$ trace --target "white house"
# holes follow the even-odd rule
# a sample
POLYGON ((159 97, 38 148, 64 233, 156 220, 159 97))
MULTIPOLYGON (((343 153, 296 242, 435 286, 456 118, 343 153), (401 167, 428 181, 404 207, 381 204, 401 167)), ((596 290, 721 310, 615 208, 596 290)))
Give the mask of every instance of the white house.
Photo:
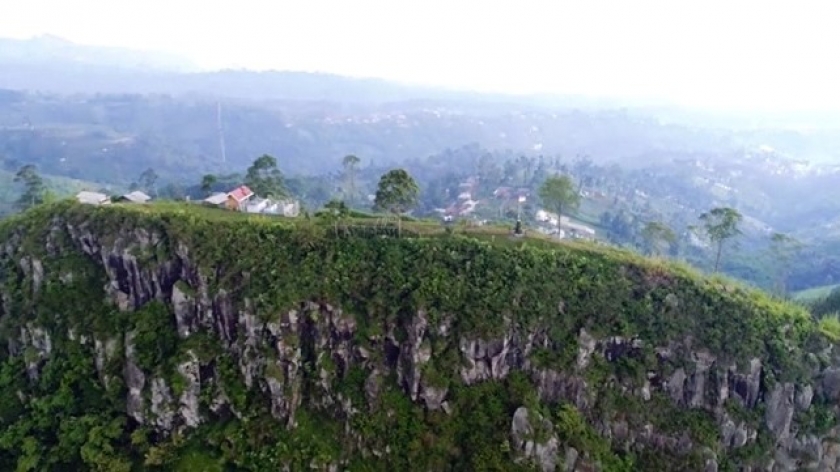
POLYGON ((204 199, 203 202, 214 206, 220 206, 226 203, 228 196, 227 192, 218 192, 204 199))
POLYGON ((111 203, 110 198, 106 195, 101 193, 88 191, 80 191, 76 196, 77 201, 83 204, 100 205, 109 204, 111 203))
POLYGON ((300 204, 298 200, 290 200, 292 199, 274 201, 270 199, 257 199, 250 201, 245 210, 250 213, 262 214, 279 215, 287 217, 297 217, 300 212, 300 204))
POLYGON ((298 200, 282 200, 284 201, 277 202, 279 213, 277 213, 287 217, 295 217, 299 216, 300 212, 300 204, 298 200))
POLYGON ((589 239, 594 239, 596 234, 595 230, 588 226, 571 221, 567 216, 561 216, 559 221, 556 214, 542 210, 536 212, 536 220, 547 223, 551 226, 559 226, 559 237, 563 238, 568 236, 589 239))
POLYGON ((269 199, 261 198, 254 198, 245 205, 245 211, 249 213, 263 213, 268 206, 272 203, 269 199))
POLYGON ((141 191, 134 191, 127 194, 123 195, 119 198, 119 201, 127 201, 135 203, 145 203, 152 199, 150 196, 141 191))

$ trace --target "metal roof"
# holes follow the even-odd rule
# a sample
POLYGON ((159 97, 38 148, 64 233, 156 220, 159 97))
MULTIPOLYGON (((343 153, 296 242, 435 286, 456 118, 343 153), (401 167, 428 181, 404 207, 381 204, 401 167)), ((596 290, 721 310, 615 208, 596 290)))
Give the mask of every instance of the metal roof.
POLYGON ((229 196, 238 202, 240 202, 254 195, 253 191, 248 187, 243 185, 235 189, 228 194, 229 196))
POLYGON ((107 195, 100 193, 96 192, 84 191, 80 191, 76 196, 77 200, 81 203, 88 204, 93 204, 97 205, 108 201, 109 199, 107 195))
POLYGON ((122 196, 125 199, 134 202, 140 203, 144 203, 152 199, 150 196, 141 191, 134 191, 129 193, 122 196))
POLYGON ((215 193, 202 201, 215 205, 220 205, 226 202, 228 197, 228 193, 215 193))

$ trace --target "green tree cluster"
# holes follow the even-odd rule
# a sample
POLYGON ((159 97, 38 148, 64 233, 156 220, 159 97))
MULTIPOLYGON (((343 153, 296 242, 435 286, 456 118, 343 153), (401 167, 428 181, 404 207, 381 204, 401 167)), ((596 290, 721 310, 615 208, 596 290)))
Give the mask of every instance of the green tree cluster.
POLYGON ((374 209, 380 211, 386 211, 395 215, 398 222, 398 233, 402 232, 402 214, 410 210, 417 204, 419 192, 419 188, 416 182, 410 174, 405 169, 394 169, 382 175, 379 181, 374 201, 374 209))
POLYGON ((245 184, 257 195, 266 198, 270 197, 279 198, 286 196, 288 193, 285 186, 283 175, 278 166, 277 160, 272 156, 265 154, 256 159, 253 163, 247 170, 245 177, 245 184))
MULTIPOLYGON (((718 425, 708 411, 682 408, 660 393, 647 402, 625 391, 643 387, 650 369, 662 374, 674 366, 657 362, 654 347, 692 338, 692 349, 703 349, 725 359, 758 359, 775 382, 799 382, 811 376, 809 346, 826 347, 809 313, 736 285, 727 285, 624 252, 572 245, 496 241, 486 235, 394 238, 376 230, 339 237, 318 224, 282 219, 261 219, 185 204, 88 206, 61 202, 0 223, 0 240, 20 239, 19 253, 0 255, 0 285, 15 316, 0 316, 0 334, 20 339, 21 330, 39 327, 52 336, 50 353, 32 344, 0 353, 0 470, 257 470, 326 468, 328 462, 350 471, 437 470, 528 470, 510 443, 511 416, 522 405, 546 417, 564 447, 578 447, 584 457, 596 458, 607 470, 703 470, 702 458, 652 448, 628 450, 600 435, 594 425, 606 418, 620 418, 632 428, 646 428, 691 441, 692 447, 717 449, 722 460, 739 454, 720 445, 718 425), (460 374, 465 362, 461 339, 502 339, 513 330, 521 340, 535 332, 546 338, 529 356, 535 367, 574 373, 580 329, 602 340, 610 336, 639 337, 645 343, 617 360, 595 352, 583 375, 596 400, 582 411, 540 399, 528 372, 514 369, 505 378, 465 384, 460 374), (217 320, 179 337, 175 305, 146 296, 142 282, 134 311, 122 311, 111 305, 108 288, 115 273, 84 253, 83 243, 71 229, 82 225, 99 243, 126 245, 141 277, 158 280, 157 274, 177 274, 177 285, 187 297, 202 292, 225 295, 230 311, 249 310, 254 325, 278 327, 254 330, 248 340, 213 307, 204 313, 217 320), (165 380, 176 402, 185 384, 177 365, 195 355, 199 363, 199 410, 207 422, 169 435, 155 433, 150 410, 144 427, 126 415, 125 344, 131 332, 135 362, 148 379, 165 380), (425 385, 445 389, 448 412, 426 408, 422 400, 414 401, 390 364, 391 341, 396 350, 408 339, 420 313, 430 328, 422 333, 423 349, 433 353, 419 371, 425 385), (259 386, 268 378, 293 382, 300 395, 293 428, 272 416, 272 394, 259 386), (23 254, 43 260, 44 270, 38 284, 20 267, 23 254), (98 367, 94 340, 113 340, 115 354, 98 367), (366 361, 338 362, 345 344, 370 353, 366 361), (141 230, 161 236, 154 248, 130 238, 141 230), (173 270, 172 261, 182 259, 185 246, 196 272, 173 270), (285 363, 277 343, 290 347, 299 360, 285 363), (256 369, 250 388, 241 367, 245 362, 256 369), (213 407, 223 395, 237 413, 213 407), (294 311, 298 326, 278 321, 294 311), (337 309, 325 317, 327 303, 337 309), (374 382, 379 394, 368 397, 374 382), (333 330, 340 324, 352 332, 333 330), (367 452, 388 451, 380 457, 367 452)), ((761 439, 771 437, 758 419, 750 423, 761 439)), ((772 441, 757 452, 772 454, 772 441)), ((151 397, 147 381, 144 402, 151 397)))

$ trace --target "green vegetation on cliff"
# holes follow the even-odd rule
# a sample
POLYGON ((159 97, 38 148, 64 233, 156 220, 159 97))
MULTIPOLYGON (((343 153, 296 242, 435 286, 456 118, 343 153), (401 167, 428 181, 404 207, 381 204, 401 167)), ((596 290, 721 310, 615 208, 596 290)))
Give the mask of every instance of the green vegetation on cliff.
POLYGON ((820 391, 797 412, 775 398, 797 397, 829 363, 828 357, 807 354, 831 347, 808 313, 721 278, 703 279, 688 270, 601 247, 486 234, 429 231, 422 223, 406 223, 402 237, 372 221, 327 222, 256 217, 185 205, 91 207, 63 202, 36 208, 0 224, 0 330, 7 346, 0 353, 0 470, 278 470, 335 465, 344 470, 510 470, 599 464, 603 470, 694 470, 711 460, 725 467, 765 460, 774 441, 797 433, 824 434, 830 394, 820 391), (748 437, 736 447, 726 424, 748 437))

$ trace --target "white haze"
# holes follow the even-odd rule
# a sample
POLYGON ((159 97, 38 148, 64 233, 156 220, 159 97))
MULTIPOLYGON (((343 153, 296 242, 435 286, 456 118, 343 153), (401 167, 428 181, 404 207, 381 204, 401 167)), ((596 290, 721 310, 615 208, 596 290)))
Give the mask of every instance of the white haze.
POLYGON ((210 2, 193 0, 28 0, 20 2, 4 1, 0 36, 23 38, 47 33, 85 44, 129 47, 180 53, 206 68, 235 68, 319 71, 483 91, 573 94, 649 99, 705 108, 766 110, 840 109, 840 71, 836 61, 840 39, 840 2, 824 1, 683 0, 585 1, 535 0, 503 1, 441 0, 345 0, 267 1, 247 0, 210 2))

